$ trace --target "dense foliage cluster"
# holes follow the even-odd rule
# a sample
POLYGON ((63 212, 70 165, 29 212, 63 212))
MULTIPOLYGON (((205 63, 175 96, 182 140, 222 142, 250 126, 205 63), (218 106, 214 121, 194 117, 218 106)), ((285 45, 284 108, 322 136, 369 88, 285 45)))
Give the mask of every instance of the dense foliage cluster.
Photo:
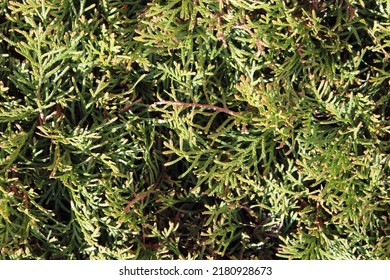
POLYGON ((390 258, 389 134, 390 46, 390 2, 386 0, 332 0, 328 1, 284 0, 155 0, 151 1, 133 0, 0 0, 0 258, 7 259, 383 259, 390 258))

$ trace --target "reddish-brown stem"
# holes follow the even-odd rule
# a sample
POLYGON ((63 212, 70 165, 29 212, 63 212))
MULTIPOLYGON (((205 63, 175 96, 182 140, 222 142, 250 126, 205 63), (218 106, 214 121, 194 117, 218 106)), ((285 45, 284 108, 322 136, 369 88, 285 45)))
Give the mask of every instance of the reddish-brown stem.
POLYGON ((156 102, 152 105, 158 106, 159 105, 166 105, 179 106, 189 108, 197 108, 208 109, 223 113, 225 113, 230 115, 235 116, 239 115, 239 113, 226 108, 219 107, 214 105, 205 104, 195 103, 189 103, 177 101, 166 101, 162 100, 164 101, 156 102))
MULTIPOLYGON (((250 34, 250 36, 255 37, 255 35, 252 30, 243 23, 239 24, 236 24, 235 26, 236 28, 240 28, 244 30, 250 34)), ((265 44, 257 38, 255 40, 258 51, 256 54, 256 56, 260 56, 260 55, 263 51, 263 46, 265 46, 265 44)))

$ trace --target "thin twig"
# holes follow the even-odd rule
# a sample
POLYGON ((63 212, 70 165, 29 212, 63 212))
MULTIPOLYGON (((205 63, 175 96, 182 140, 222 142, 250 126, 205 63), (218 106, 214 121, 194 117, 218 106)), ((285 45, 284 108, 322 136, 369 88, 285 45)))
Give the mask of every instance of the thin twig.
MULTIPOLYGON (((156 191, 162 182, 165 176, 166 177, 167 176, 166 171, 166 166, 164 162, 161 167, 159 176, 158 177, 155 183, 150 186, 147 192, 143 192, 138 194, 130 201, 128 201, 124 209, 123 210, 124 213, 128 213, 130 212, 132 207, 136 202, 141 201, 147 197, 152 193, 156 192, 156 191)), ((167 159, 166 162, 170 162, 173 155, 174 154, 170 154, 167 159)))
POLYGON ((160 105, 166 105, 179 106, 189 108, 197 108, 208 109, 223 113, 230 114, 228 115, 237 116, 241 114, 238 112, 233 111, 229 109, 220 107, 214 105, 195 103, 189 103, 177 101, 163 101, 165 100, 162 101, 153 103, 153 105, 157 106, 160 105))
POLYGON ((249 33, 249 35, 253 38, 255 38, 255 42, 258 50, 256 54, 257 57, 260 56, 263 51, 263 47, 270 47, 262 41, 257 38, 256 37, 252 30, 243 23, 239 24, 234 25, 234 27, 243 29, 244 30, 249 33))
POLYGON ((141 201, 150 195, 151 193, 156 192, 156 190, 160 185, 161 184, 163 179, 166 174, 165 173, 165 166, 163 165, 159 175, 157 179, 156 183, 150 186, 147 192, 143 192, 138 194, 130 201, 128 201, 124 209, 123 210, 124 213, 129 213, 131 209, 131 208, 136 202, 141 201))

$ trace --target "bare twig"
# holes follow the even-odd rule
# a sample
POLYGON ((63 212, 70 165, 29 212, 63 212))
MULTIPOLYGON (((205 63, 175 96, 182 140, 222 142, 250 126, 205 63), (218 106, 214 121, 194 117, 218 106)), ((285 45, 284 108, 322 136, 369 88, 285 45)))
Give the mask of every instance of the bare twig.
MULTIPOLYGON (((167 177, 165 164, 163 164, 161 168, 160 173, 155 183, 150 186, 148 191, 137 194, 132 200, 128 201, 126 205, 123 210, 124 213, 128 213, 130 212, 132 207, 136 202, 141 201, 147 197, 152 193, 156 192, 156 190, 160 185, 162 183, 163 179, 167 177)), ((166 162, 170 161, 173 155, 174 154, 170 154, 167 159, 166 162)))
POLYGON ((255 42, 258 50, 256 54, 256 56, 260 56, 263 51, 263 47, 269 47, 267 44, 257 38, 256 37, 252 30, 246 25, 243 23, 239 24, 234 25, 234 27, 243 29, 244 30, 249 33, 249 35, 253 38, 255 38, 255 42))
POLYGON ((195 103, 189 103, 177 101, 163 101, 165 100, 162 101, 153 103, 154 106, 163 105, 179 106, 189 108, 197 108, 208 109, 223 113, 230 114, 228 115, 237 116, 241 114, 238 112, 233 111, 229 109, 220 107, 214 105, 195 103))

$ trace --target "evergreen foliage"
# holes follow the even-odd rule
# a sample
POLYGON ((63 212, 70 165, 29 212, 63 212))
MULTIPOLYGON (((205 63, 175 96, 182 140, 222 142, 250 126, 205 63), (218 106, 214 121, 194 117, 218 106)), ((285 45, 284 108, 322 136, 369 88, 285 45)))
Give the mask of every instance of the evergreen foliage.
POLYGON ((390 259, 390 203, 389 178, 390 2, 386 0, 333 0, 329 1, 281 0, 258 1, 250 0, 155 0, 151 1, 133 0, 0 0, 0 239, 2 259, 383 259, 390 259))

